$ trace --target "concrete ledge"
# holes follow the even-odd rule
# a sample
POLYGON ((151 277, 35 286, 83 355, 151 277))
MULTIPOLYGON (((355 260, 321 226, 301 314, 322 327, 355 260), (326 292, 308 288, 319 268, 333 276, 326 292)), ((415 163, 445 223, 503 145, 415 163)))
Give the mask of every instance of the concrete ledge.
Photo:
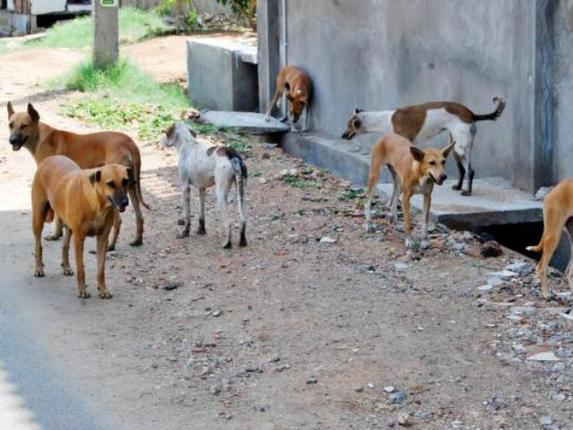
MULTIPOLYGON (((482 178, 474 181, 473 196, 466 197, 450 188, 456 181, 452 180, 434 188, 431 211, 431 216, 434 221, 443 223, 453 228, 468 229, 479 227, 542 221, 542 203, 534 200, 531 194, 511 187, 510 183, 502 178, 482 178)), ((337 175, 343 177, 358 186, 366 186, 369 170, 369 152, 374 139, 363 137, 355 139, 349 142, 341 139, 332 139, 313 133, 300 134, 286 133, 281 146, 289 153, 317 166, 324 168, 337 175)), ((386 168, 382 170, 381 182, 376 189, 387 198, 392 192, 391 178, 386 168)), ((413 210, 422 210, 422 196, 417 195, 412 198, 413 210)))
POLYGON ((194 105, 203 108, 226 111, 258 111, 259 104, 258 95, 258 78, 256 38, 246 38, 235 35, 225 35, 208 37, 200 36, 191 38, 187 42, 187 65, 189 94, 194 105))

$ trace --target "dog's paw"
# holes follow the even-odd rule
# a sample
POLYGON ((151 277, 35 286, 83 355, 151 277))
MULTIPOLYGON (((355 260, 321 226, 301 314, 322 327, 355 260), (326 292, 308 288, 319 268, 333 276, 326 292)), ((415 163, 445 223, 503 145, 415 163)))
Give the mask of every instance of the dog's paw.
POLYGON ((140 246, 144 243, 143 242, 141 238, 138 238, 129 243, 129 245, 133 247, 140 246))
POLYGON ((182 239, 188 237, 189 237, 190 234, 188 229, 186 229, 176 235, 177 240, 178 239, 182 239))
POLYGON ((204 226, 202 228, 201 226, 197 228, 196 233, 196 234, 201 235, 206 235, 206 230, 204 226))
POLYGON ((108 246, 107 251, 110 252, 115 251, 115 244, 112 244, 108 246))
POLYGON ((34 273, 34 277, 38 277, 38 278, 46 276, 44 274, 44 273, 43 269, 37 269, 34 273))
POLYGON ((58 241, 62 236, 62 234, 51 234, 53 235, 48 235, 43 238, 47 241, 58 241))
POLYGON ((461 193, 462 196, 471 196, 472 193, 468 190, 463 190, 461 193))
POLYGON ((232 248, 232 244, 231 241, 226 242, 223 246, 223 249, 230 249, 232 248))
POLYGON ((101 290, 99 291, 99 295, 100 299, 110 299, 113 297, 111 293, 106 289, 107 290, 101 290))
POLYGON ((412 250, 415 249, 416 243, 415 245, 415 241, 411 238, 406 238, 405 243, 405 245, 408 250, 412 250))
POLYGON ((85 299, 90 298, 90 293, 85 290, 80 290, 78 293, 78 297, 81 298, 85 299))
POLYGON ((265 115, 265 122, 268 122, 266 123, 270 122, 271 118, 271 117, 267 115, 266 117, 265 115))
POLYGON ((185 226, 185 219, 183 218, 179 218, 177 221, 177 225, 183 226, 184 224, 185 226))
POLYGON ((452 187, 452 189, 457 191, 461 190, 461 185, 455 184, 452 187))
POLYGON ((63 275, 66 276, 73 276, 74 273, 71 267, 63 267, 62 270, 63 275))

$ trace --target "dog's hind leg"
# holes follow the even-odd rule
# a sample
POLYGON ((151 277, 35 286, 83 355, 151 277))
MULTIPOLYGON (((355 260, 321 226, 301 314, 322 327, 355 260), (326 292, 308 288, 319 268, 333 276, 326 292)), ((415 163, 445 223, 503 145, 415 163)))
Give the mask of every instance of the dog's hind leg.
POLYGON ((365 227, 366 231, 368 232, 372 230, 371 214, 371 205, 374 194, 376 190, 376 185, 380 174, 380 170, 382 166, 382 157, 376 156, 377 144, 372 148, 371 157, 371 161, 368 182, 367 199, 364 207, 366 224, 365 227))
POLYGON ((573 292, 573 219, 571 219, 566 223, 566 227, 568 231, 570 243, 570 257, 568 265, 566 271, 566 275, 569 287, 573 292))
POLYGON ((120 231, 122 223, 121 215, 116 211, 115 211, 114 215, 114 219, 113 230, 112 239, 108 247, 108 251, 114 251, 115 249, 116 244, 120 231))
MULTIPOLYGON (((41 240, 41 236, 44 224, 45 216, 43 208, 33 207, 33 230, 35 238, 35 268, 34 277, 44 277, 42 247, 41 240)), ((44 202, 40 204, 46 205, 47 203, 44 202)))
POLYGON ((205 222, 205 209, 206 189, 204 188, 200 188, 199 190, 200 210, 199 223, 197 231, 197 234, 201 235, 205 235, 206 233, 205 222))
POLYGON ((550 291, 547 280, 547 268, 550 262, 554 252, 559 243, 564 225, 564 220, 561 219, 561 214, 556 211, 556 209, 549 207, 544 212, 544 219, 543 246, 543 250, 541 258, 537 266, 537 272, 541 283, 542 297, 547 300, 550 295, 550 291))
POLYGON ((229 218, 228 214, 227 201, 227 197, 231 185, 230 178, 216 178, 216 187, 217 203, 220 213, 222 221, 224 227, 225 237, 225 241, 223 246, 224 250, 232 247, 231 238, 231 230, 229 218))
POLYGON ((72 232, 69 228, 65 227, 64 230, 64 234, 62 250, 62 262, 61 264, 64 276, 73 276, 73 271, 70 265, 69 260, 69 251, 72 232))
POLYGON ((60 239, 62 237, 63 233, 63 224, 60 218, 56 217, 54 226, 54 230, 52 234, 44 237, 45 240, 50 241, 56 241, 60 239))
POLYGON ((135 213, 136 219, 136 238, 129 244, 132 246, 141 246, 143 243, 144 221, 142 215, 140 202, 134 185, 129 187, 129 197, 132 202, 135 213))
POLYGON ((456 164, 458 171, 459 174, 458 183, 453 185, 451 189, 457 190, 461 190, 463 185, 464 180, 465 178, 466 170, 463 164, 463 156, 459 155, 456 151, 455 153, 455 147, 453 153, 456 164))

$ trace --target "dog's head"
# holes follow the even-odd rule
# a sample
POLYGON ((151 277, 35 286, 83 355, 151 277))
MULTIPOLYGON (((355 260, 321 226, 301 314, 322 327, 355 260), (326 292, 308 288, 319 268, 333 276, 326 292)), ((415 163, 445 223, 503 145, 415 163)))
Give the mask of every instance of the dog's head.
POLYGON ((195 139, 197 135, 195 131, 189 125, 182 121, 178 121, 173 124, 164 132, 164 136, 162 140, 162 145, 169 148, 174 147, 178 147, 182 143, 190 139, 195 139))
POLYGON ((17 151, 23 147, 21 146, 26 146, 30 149, 33 148, 34 143, 37 138, 38 132, 38 124, 40 117, 39 113, 34 108, 32 104, 28 104, 26 112, 15 112, 11 102, 8 102, 7 107, 10 133, 9 142, 13 150, 17 151))
POLYGON ((345 139, 350 140, 358 134, 360 135, 363 122, 361 115, 363 110, 356 108, 350 118, 347 122, 347 126, 345 131, 342 135, 341 138, 345 139))
POLYGON ((289 111, 295 123, 298 121, 303 110, 308 104, 308 96, 306 93, 299 89, 293 92, 292 92, 289 84, 285 82, 286 96, 288 101, 289 111))
POLYGON ((100 197, 108 204, 112 206, 120 212, 124 212, 129 203, 128 194, 128 190, 134 179, 132 169, 119 164, 108 164, 93 170, 89 177, 91 183, 100 197))
POLYGON ((419 179, 425 180, 423 179, 428 178, 434 183, 441 186, 447 178, 445 171, 446 160, 450 152, 454 148, 454 143, 451 144, 442 150, 435 148, 428 148, 424 150, 418 148, 414 146, 410 146, 410 151, 413 158, 420 163, 421 174, 419 179))

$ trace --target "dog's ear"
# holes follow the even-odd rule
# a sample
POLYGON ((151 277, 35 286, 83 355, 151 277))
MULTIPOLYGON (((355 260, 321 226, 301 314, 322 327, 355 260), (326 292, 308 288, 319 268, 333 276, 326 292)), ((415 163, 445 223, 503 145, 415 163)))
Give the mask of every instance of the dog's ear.
POLYGON ((411 146, 410 148, 410 152, 414 159, 419 162, 422 162, 424 158, 424 152, 420 149, 414 146, 411 146))
POLYGON ((11 102, 9 101, 7 104, 8 118, 10 118, 15 112, 13 108, 13 106, 11 102))
POLYGON ((287 81, 286 83, 285 81, 284 88, 287 92, 288 93, 290 93, 291 89, 290 85, 287 81))
POLYGON ((28 103, 27 110, 28 113, 33 122, 38 122, 40 118, 40 116, 31 103, 28 103))
POLYGON ((218 146, 213 146, 207 149, 207 155, 210 156, 211 156, 216 149, 218 149, 218 146))
POLYGON ((364 112, 364 110, 359 108, 355 108, 354 113, 354 114, 358 114, 362 112, 364 112))
POLYGON ((353 125, 356 129, 360 129, 362 125, 362 120, 358 118, 357 118, 353 120, 353 125))
POLYGON ((95 171, 97 172, 92 173, 89 177, 91 184, 93 185, 101 180, 101 171, 99 170, 95 171))
POLYGON ((452 142, 452 143, 442 150, 443 155, 446 159, 447 158, 449 154, 454 147, 455 146, 455 142, 452 142))

